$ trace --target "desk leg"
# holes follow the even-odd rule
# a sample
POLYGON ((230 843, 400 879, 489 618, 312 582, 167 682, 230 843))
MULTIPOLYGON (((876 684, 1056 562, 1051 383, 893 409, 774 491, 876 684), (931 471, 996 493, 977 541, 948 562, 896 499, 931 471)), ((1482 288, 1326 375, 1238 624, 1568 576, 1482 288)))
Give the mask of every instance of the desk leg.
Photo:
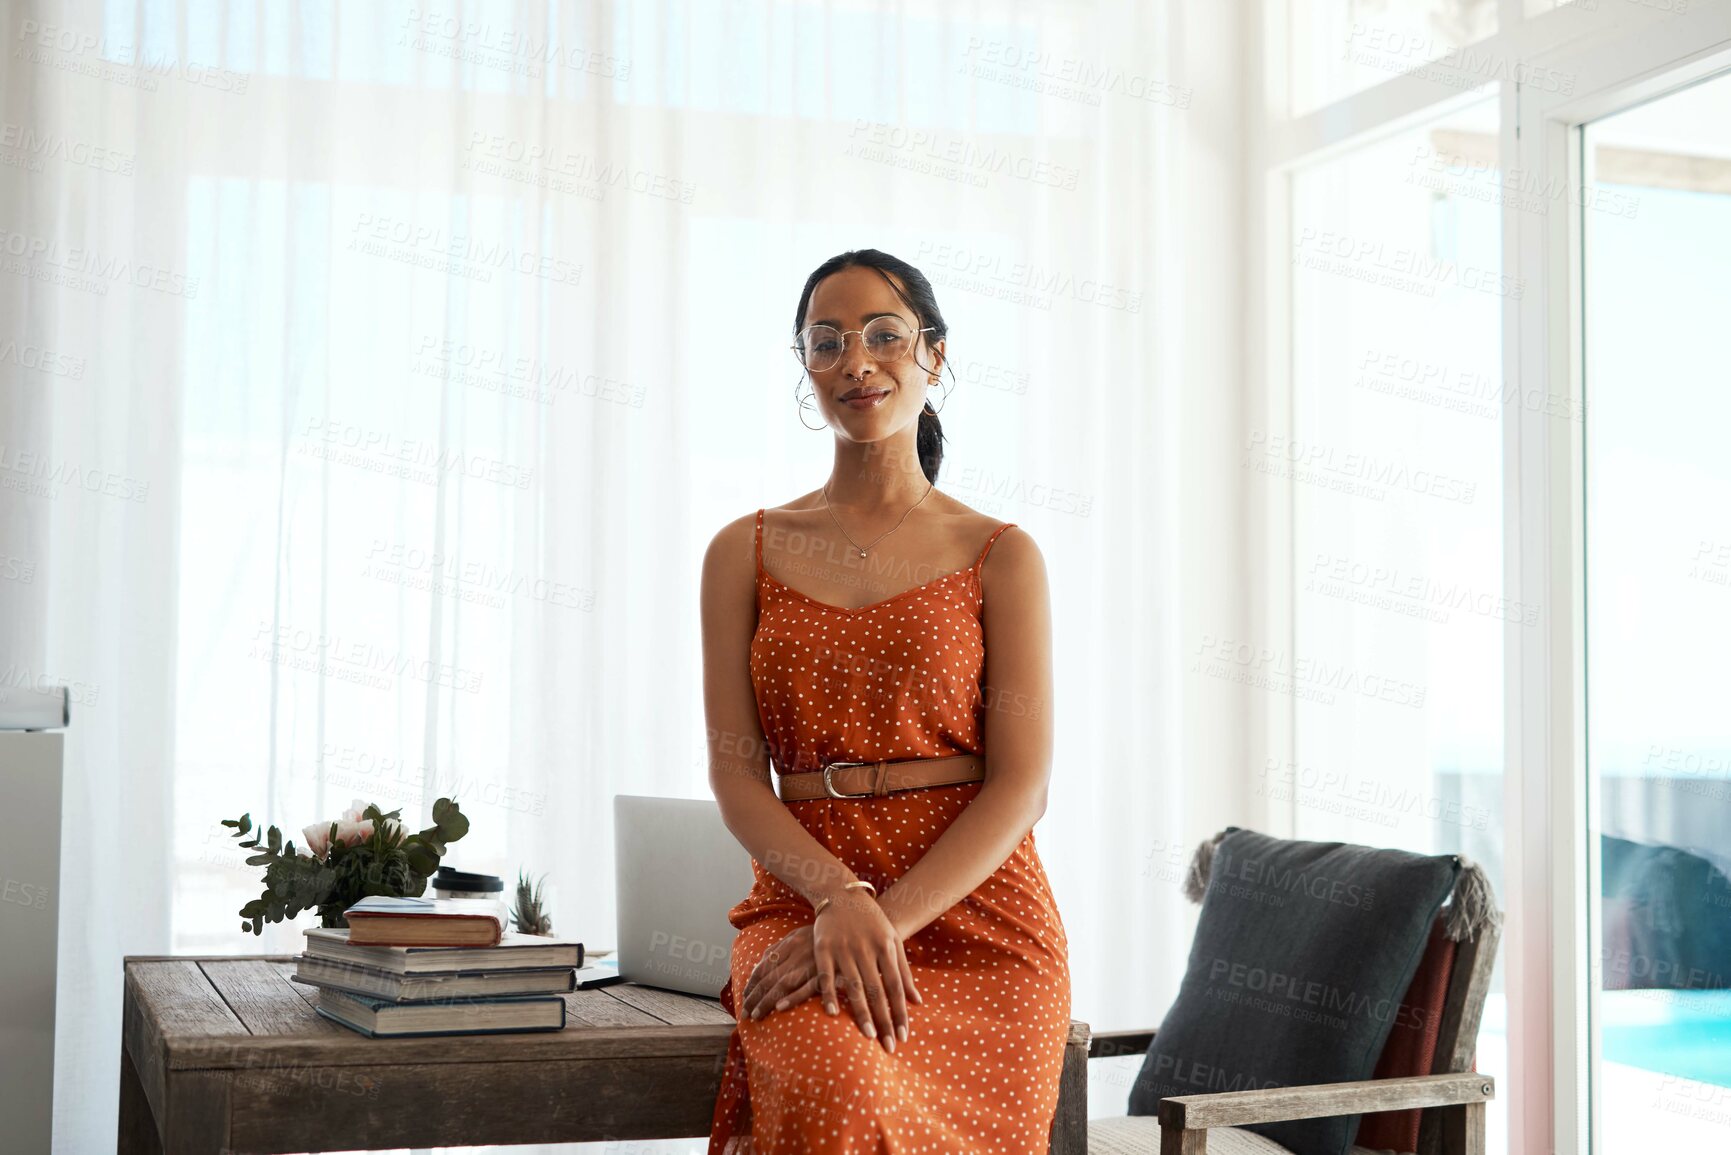
POLYGON ((130 1056, 122 1044, 117 1155, 164 1155, 152 1110, 130 1056))
POLYGON ((187 1070, 172 1072, 166 1093, 168 1108, 163 1133, 168 1155, 228 1155, 230 1128, 230 1084, 228 1074, 187 1070))

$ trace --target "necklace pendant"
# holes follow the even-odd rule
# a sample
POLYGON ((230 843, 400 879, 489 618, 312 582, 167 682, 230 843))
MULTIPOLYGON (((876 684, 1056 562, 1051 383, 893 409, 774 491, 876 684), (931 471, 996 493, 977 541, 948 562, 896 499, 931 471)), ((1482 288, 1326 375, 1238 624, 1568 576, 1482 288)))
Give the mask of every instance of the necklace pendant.
POLYGON ((859 557, 863 558, 867 557, 867 550, 863 548, 859 550, 859 557))

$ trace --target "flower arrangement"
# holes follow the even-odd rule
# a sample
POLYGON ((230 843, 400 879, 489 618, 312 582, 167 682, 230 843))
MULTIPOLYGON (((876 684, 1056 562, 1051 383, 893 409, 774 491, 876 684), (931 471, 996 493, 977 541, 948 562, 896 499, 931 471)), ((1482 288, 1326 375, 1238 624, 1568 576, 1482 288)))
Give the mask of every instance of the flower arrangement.
POLYGON ((345 909, 365 896, 413 897, 421 895, 450 843, 464 837, 470 825, 455 801, 442 797, 433 804, 433 826, 416 833, 404 833, 399 811, 381 812, 378 806, 358 800, 339 819, 303 827, 304 848, 297 850, 293 841, 285 842, 274 824, 261 834, 255 831, 249 814, 221 821, 238 838, 254 835, 238 846, 257 851, 245 860, 250 865, 264 865, 263 893, 240 908, 243 929, 261 935, 263 923, 295 918, 304 910, 318 908, 322 927, 346 927, 345 909))

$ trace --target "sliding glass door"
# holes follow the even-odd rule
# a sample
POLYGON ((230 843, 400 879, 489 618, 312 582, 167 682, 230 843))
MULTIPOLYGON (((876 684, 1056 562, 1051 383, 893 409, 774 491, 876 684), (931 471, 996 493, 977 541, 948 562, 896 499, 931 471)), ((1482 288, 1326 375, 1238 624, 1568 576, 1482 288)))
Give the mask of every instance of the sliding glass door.
POLYGON ((1731 444, 1731 78, 1715 77, 1581 127, 1581 346, 1584 411, 1585 666, 1589 844, 1598 896, 1589 929, 1596 999, 1591 1029, 1600 1055, 1592 1086, 1595 1151, 1731 1151, 1731 444))

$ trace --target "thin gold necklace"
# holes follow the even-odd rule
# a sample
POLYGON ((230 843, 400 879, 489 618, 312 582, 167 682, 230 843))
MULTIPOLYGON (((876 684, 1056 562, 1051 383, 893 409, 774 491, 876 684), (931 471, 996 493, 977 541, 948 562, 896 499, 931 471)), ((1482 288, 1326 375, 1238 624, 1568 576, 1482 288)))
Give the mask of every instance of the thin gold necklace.
MULTIPOLYGON (((827 480, 823 488, 826 510, 843 535, 857 551, 860 558, 867 557, 869 546, 861 546, 849 536, 836 518, 828 503, 827 480)), ((926 498, 935 487, 935 482, 928 484, 928 489, 902 516, 895 527, 881 535, 870 544, 874 546, 885 537, 899 529, 914 509, 926 498)))

